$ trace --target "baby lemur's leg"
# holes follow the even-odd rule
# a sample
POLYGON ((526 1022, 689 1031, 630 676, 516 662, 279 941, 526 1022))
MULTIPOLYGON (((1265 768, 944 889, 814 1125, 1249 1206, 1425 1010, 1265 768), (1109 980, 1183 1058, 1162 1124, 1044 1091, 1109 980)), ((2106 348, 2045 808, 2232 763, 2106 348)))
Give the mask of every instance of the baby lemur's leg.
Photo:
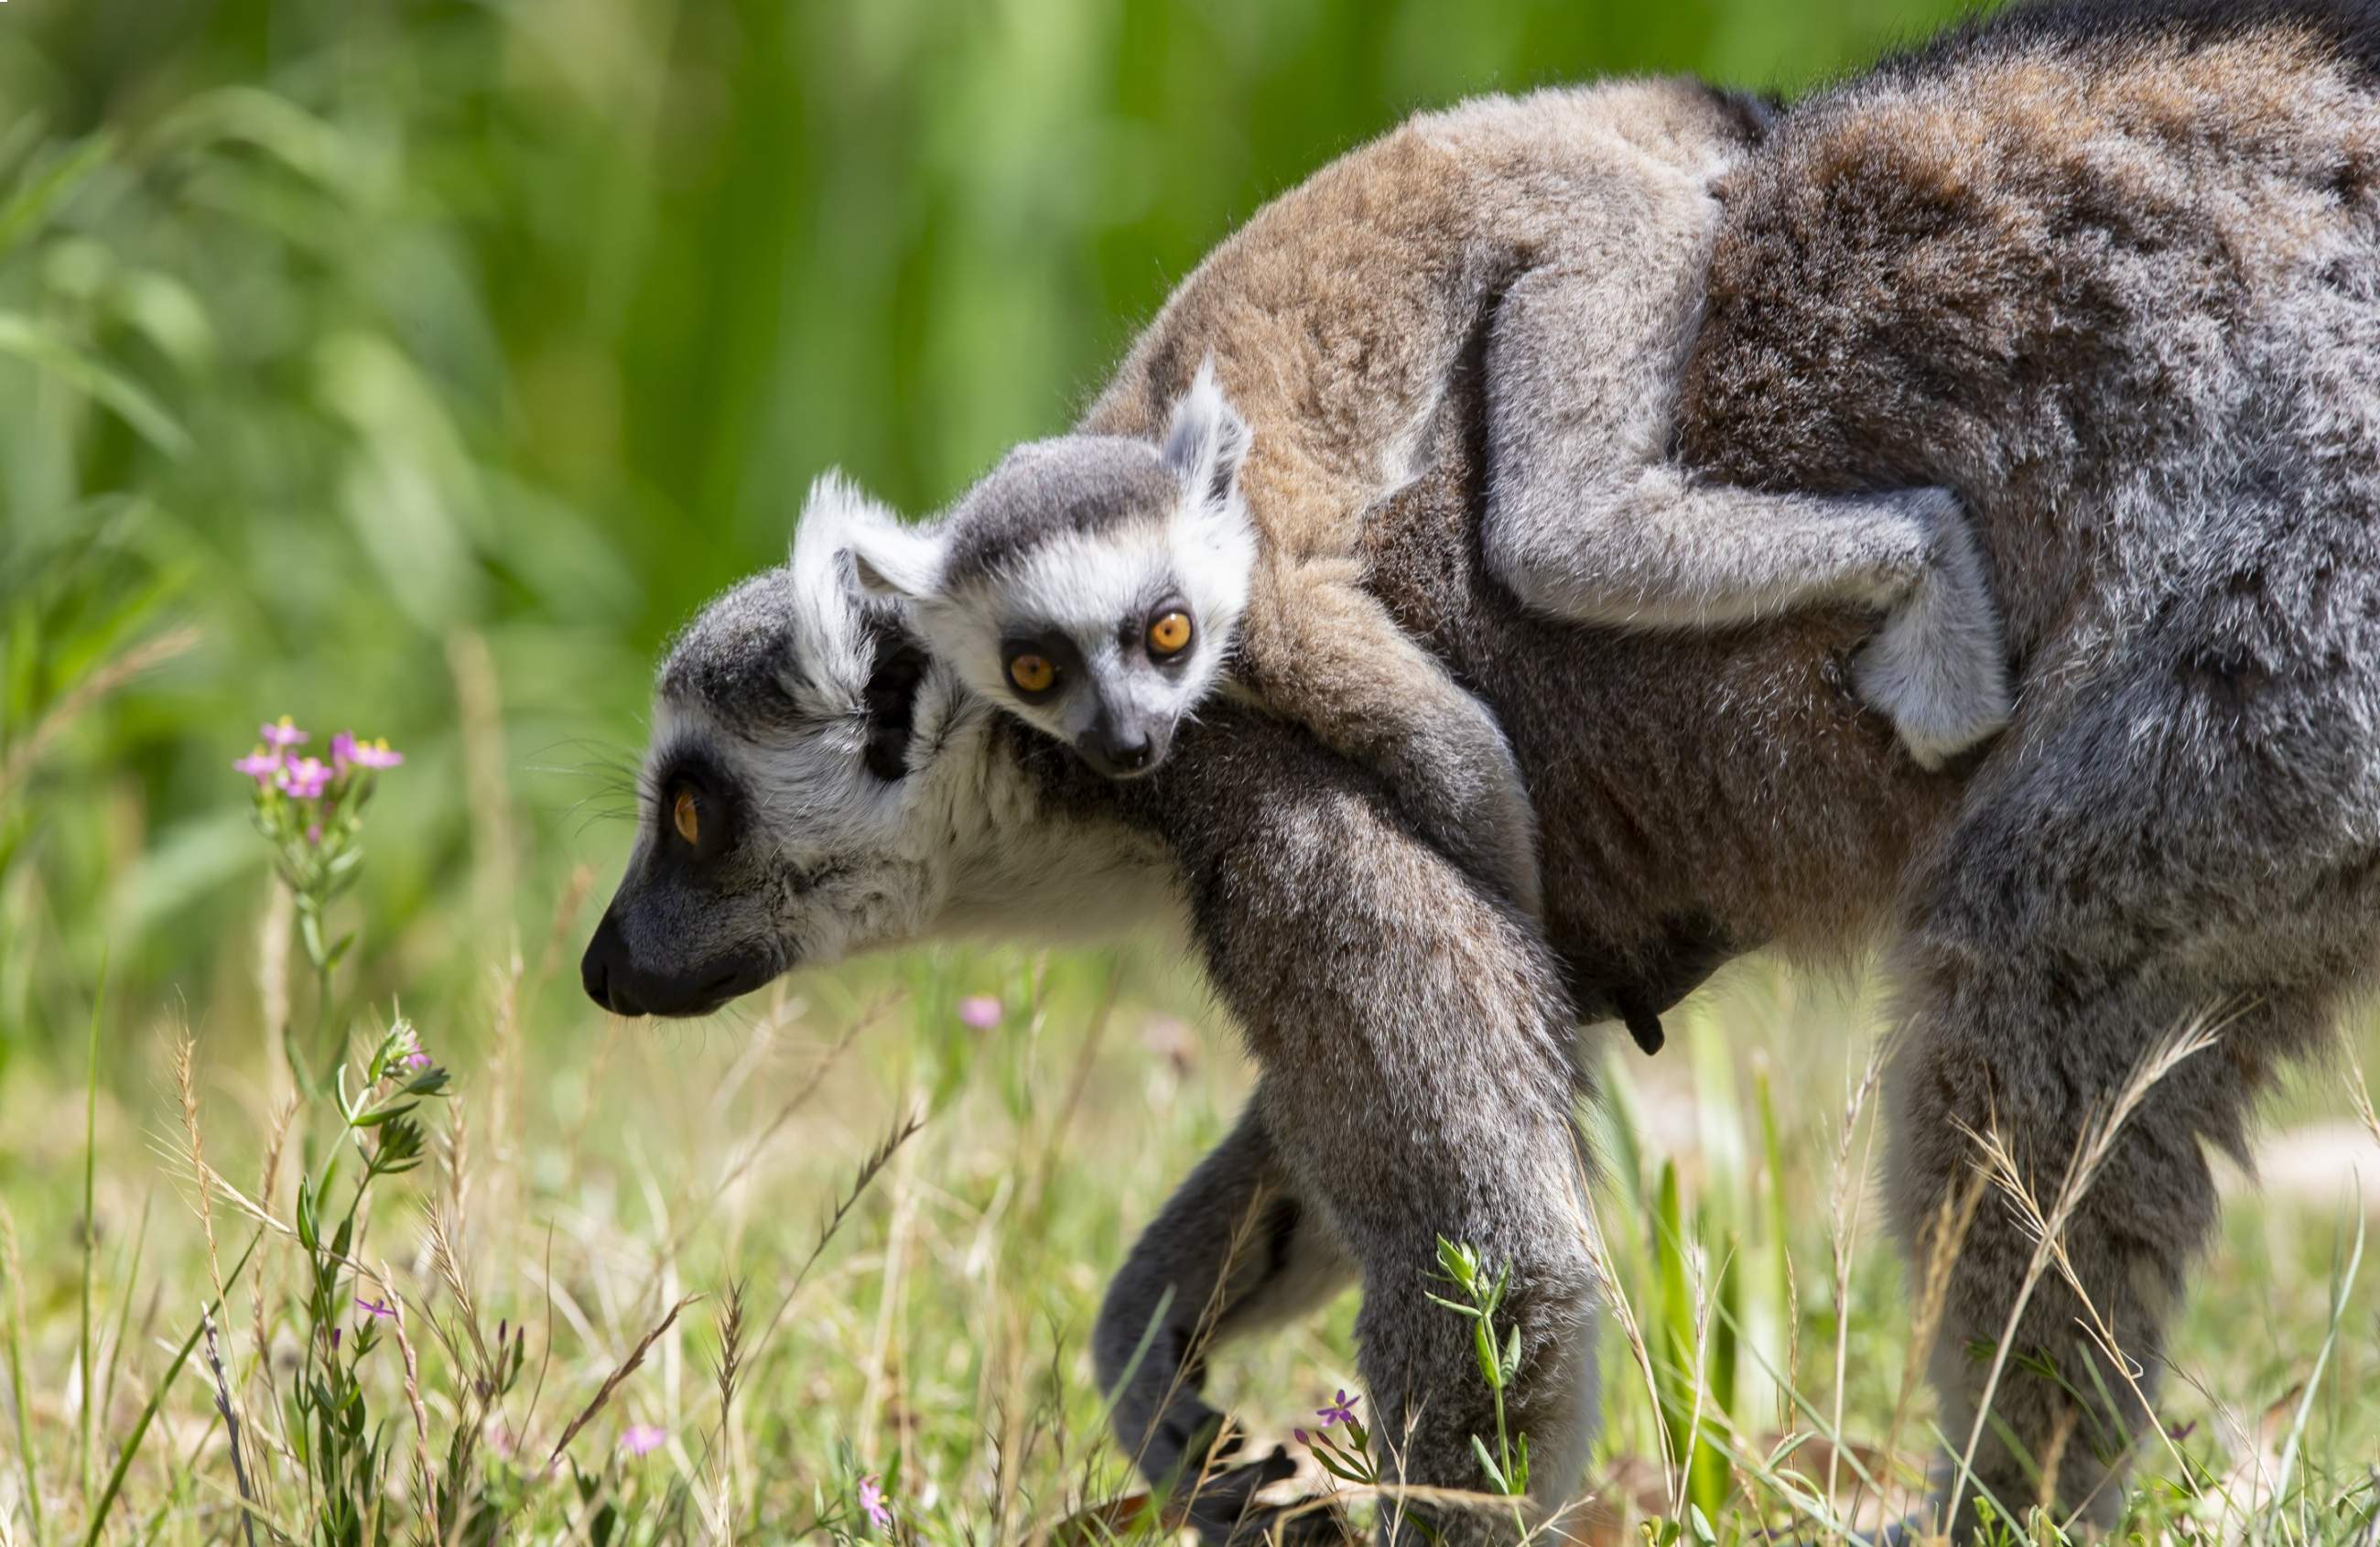
MULTIPOLYGON (((1200 1480, 1198 1474, 1218 1437, 1222 1415, 1201 1399, 1207 1356, 1220 1343, 1308 1310, 1351 1282, 1354 1266, 1314 1211, 1301 1201, 1279 1166, 1260 1117, 1252 1103, 1231 1133, 1195 1170, 1142 1235, 1109 1288, 1092 1339, 1101 1389, 1111 1395, 1117 1443, 1152 1483, 1188 1496, 1188 1520, 1210 1542, 1342 1535, 1334 1514, 1249 1508, 1257 1490, 1292 1475, 1294 1466, 1279 1450, 1200 1480)), ((1232 1435, 1212 1453, 1226 1457, 1241 1447, 1232 1435)))
POLYGON ((1510 744, 1488 706, 1455 681, 1442 663, 1396 624, 1378 598, 1363 589, 1361 565, 1342 556, 1305 559, 1269 554, 1259 559, 1241 637, 1242 676, 1267 708, 1305 726, 1331 748, 1381 774, 1399 808, 1432 844, 1534 919, 1540 910, 1541 895, 1533 808, 1510 744))
POLYGON ((1862 694, 1891 718, 1915 760, 1930 768, 1999 730, 2011 707, 2002 631, 1961 505, 1948 491, 1931 489, 1853 497, 1781 495, 1696 482, 1666 458, 1674 396, 1693 324, 1701 266, 1669 260, 1614 269, 1608 261, 1592 267, 1552 265, 1524 274, 1499 307, 1489 345, 1490 485, 1483 538, 1490 569, 1530 607, 1579 621, 1627 627, 1718 627, 1816 604, 1844 603, 1884 611, 1888 619, 1855 664, 1862 694), (1616 302, 1633 285, 1633 306, 1616 302))

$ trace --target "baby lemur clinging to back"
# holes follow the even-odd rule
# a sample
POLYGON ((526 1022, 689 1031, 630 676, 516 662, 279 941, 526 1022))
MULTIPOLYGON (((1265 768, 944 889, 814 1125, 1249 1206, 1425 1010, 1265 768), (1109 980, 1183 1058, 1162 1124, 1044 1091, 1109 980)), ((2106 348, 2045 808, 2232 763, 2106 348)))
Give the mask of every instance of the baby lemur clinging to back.
POLYGON ((1673 395, 1698 318, 1704 264, 1718 219, 1710 184, 1748 146, 1757 114, 1698 82, 1648 79, 1550 91, 1425 115, 1347 156, 1268 207, 1184 282, 1078 432, 1017 448, 935 524, 862 527, 852 549, 862 585, 904 598, 928 645, 987 698, 1066 742, 1110 777, 1143 774, 1163 760, 1175 724, 1220 682, 1228 654, 1242 688, 1384 777, 1391 797, 1427 838, 1533 915, 1539 901, 1531 805, 1495 719, 1363 589, 1355 542, 1363 512, 1406 483, 1452 371, 1485 328, 1491 484, 1482 539, 1492 571, 1533 608, 1582 622, 1625 627, 1727 627, 1798 606, 1842 603, 1888 614, 1856 664, 1856 684, 1927 767, 1996 732, 2010 710, 2000 631, 1956 499, 1938 488, 1826 499, 1698 484, 1667 459, 1673 395))

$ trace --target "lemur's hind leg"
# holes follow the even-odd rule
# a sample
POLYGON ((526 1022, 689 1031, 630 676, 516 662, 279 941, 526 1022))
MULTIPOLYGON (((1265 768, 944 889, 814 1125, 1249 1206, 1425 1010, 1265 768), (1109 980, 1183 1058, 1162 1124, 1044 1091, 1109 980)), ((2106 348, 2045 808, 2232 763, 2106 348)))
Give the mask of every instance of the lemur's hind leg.
POLYGON ((1200 1478, 1208 1460, 1235 1457, 1241 1439, 1220 1436, 1221 1414, 1200 1398, 1208 1356, 1222 1342, 1307 1311, 1353 1282, 1354 1266, 1316 1212, 1300 1200, 1279 1166, 1262 1121, 1252 1103, 1225 1139, 1196 1168, 1144 1232, 1109 1288, 1092 1339, 1100 1388, 1111 1395, 1116 1443, 1151 1482, 1188 1504, 1186 1517, 1207 1542, 1332 1541, 1346 1535, 1336 1511, 1254 1504, 1255 1492, 1293 1474, 1294 1467, 1280 1450, 1200 1478))
POLYGON ((1890 1083, 1892 1213, 1923 1283, 1936 1224, 1975 1182, 1982 1136, 1996 1136, 2046 1216, 2074 1188, 2059 1266, 2037 1264, 2035 1239, 2006 1198, 1986 1189, 1956 1251, 1932 1361, 1948 1438, 1963 1451, 1992 1373, 1973 1349, 2007 1347, 1973 1468, 1954 1536, 1964 1536, 1979 1486, 2017 1519, 2035 1502, 2105 1525, 2119 1517, 2128 1455, 2148 1432, 2168 1319, 2217 1220, 2207 1148, 2241 1152, 2255 1094, 2280 1063, 2307 1051, 2328 1028, 2339 993, 2370 968, 2380 924, 2380 806, 2366 731, 2380 697, 2330 663, 2232 676, 2224 664, 2255 658, 2252 633, 2224 637, 2240 654, 2142 647, 1987 770, 1958 827, 1927 864, 1899 957, 1909 1017, 1890 1083), (2218 1026, 2217 1041, 2142 1086, 2143 1068, 2195 1022, 2218 1026), (2142 1371, 2137 1390, 2084 1331, 2095 1320, 2142 1371), (2060 1275, 2070 1265, 2091 1309, 2060 1275))
POLYGON ((1380 774, 1394 803, 1429 842, 1534 919, 1541 910, 1541 892, 1534 810, 1509 742, 1492 712, 1450 675, 1444 664, 1399 627, 1378 598, 1363 588, 1361 564, 1349 558, 1303 559, 1269 554, 1259 562, 1241 638, 1243 677, 1267 708, 1305 726, 1333 749, 1380 774))
POLYGON ((2011 706, 2002 631, 1961 504, 1948 491, 1930 489, 1854 497, 1783 495, 1695 482, 1666 458, 1676 386, 1690 340, 1702 265, 1675 264, 1536 268, 1520 276, 1499 307, 1488 345, 1490 481, 1482 540, 1490 570, 1531 608, 1579 621, 1625 627, 1716 627, 1825 603, 1882 610, 1888 620, 1855 664, 1861 692, 1892 720, 1913 758, 1930 769, 2004 726, 2011 706), (1636 307, 1615 306, 1613 292, 1632 281, 1642 293, 1636 307))

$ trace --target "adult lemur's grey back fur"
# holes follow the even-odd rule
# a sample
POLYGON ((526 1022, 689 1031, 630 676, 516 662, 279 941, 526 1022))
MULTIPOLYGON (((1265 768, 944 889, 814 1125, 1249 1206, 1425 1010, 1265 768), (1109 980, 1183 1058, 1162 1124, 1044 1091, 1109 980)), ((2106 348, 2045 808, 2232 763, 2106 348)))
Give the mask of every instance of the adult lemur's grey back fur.
MULTIPOLYGON (((1481 376, 1460 372, 1411 486, 1365 521, 1372 589, 1497 711, 1539 810, 1548 939, 1569 998, 1593 1014, 1634 994, 1665 1005, 1725 957, 1765 945, 1834 959, 1898 925, 1910 1027, 1892 1086, 1894 1210, 1912 1236, 1969 1156, 1956 1126, 1998 1127, 2036 1176, 2058 1176, 2082 1124, 2157 1035, 2209 1007, 2234 1014, 2218 1047, 2170 1075, 2125 1129, 2066 1244, 2129 1353, 2148 1358, 2214 1210, 2202 1143, 2237 1143, 2249 1101, 2373 967, 2380 837, 2374 775, 2380 348, 2372 9, 2364 6, 2046 7, 1988 23, 1799 107, 1729 193, 1706 323, 1678 408, 1688 464, 1747 484, 1841 491, 1941 481, 1971 501, 2022 660, 2017 724, 1967 780, 1922 774, 1845 686, 1868 619, 1815 613, 1719 634, 1633 635, 1535 619, 1484 571, 1477 536, 1489 461, 1481 376)), ((1117 1413, 1130 1448, 1161 1472, 1197 1429, 1196 1376, 1217 1336, 1293 1309, 1360 1270, 1364 1375, 1415 1481, 1476 1485, 1468 1436, 1487 1417, 1424 1287, 1430 1231, 1478 1232, 1512 1259, 1530 1347, 1516 1396, 1548 1497, 1564 1495, 1593 1393, 1577 1323, 1593 1285, 1553 1188, 1521 1180, 1559 1162, 1561 1060, 1528 1051, 1563 1014, 1533 944, 1364 800, 1364 780, 1274 725, 1229 714, 1196 728, 1153 783, 1109 786, 982 711, 835 577, 832 524, 853 496, 831 486, 812 504, 790 569, 754 583, 692 630, 663 688, 654 778, 710 756, 763 825, 748 883, 674 855, 654 817, 588 958, 589 991, 629 1008, 693 1009, 748 952, 787 963, 1002 921, 1121 914, 1180 877, 1204 953, 1263 1066, 1257 1108, 1134 1249, 1099 1329, 1103 1358, 1166 1311, 1117 1413), (710 693, 721 653, 768 662, 758 693, 710 693)), ((2074 1303, 2053 1281, 2018 1330, 2018 1352, 2057 1361, 2058 1387, 2020 1359, 1996 1408, 2064 1504, 2111 1513, 2129 1398, 2074 1340, 2074 1303), (2070 1405, 2105 1384, 2117 1410, 2070 1405)), ((1999 1337, 2029 1245, 1988 1201, 1961 1252, 1937 1368, 1955 1433, 1976 1390, 1966 1340, 1999 1337)), ((1197 362, 1138 356, 1118 387, 1159 420, 1197 362)), ((2017 1506, 2041 1485, 1987 1429, 1978 1474, 2017 1506)))
MULTIPOLYGON (((1896 1075, 1892 1201, 1906 1232, 1944 1203, 1973 1153, 1959 1127, 1999 1127, 2029 1176, 2058 1176, 2084 1119, 2156 1039, 2196 1014, 2228 1016, 2221 1049, 2165 1081, 2132 1122, 2068 1236, 2077 1269, 2130 1354, 2156 1365, 2163 1320, 2215 1218, 2204 1144, 2239 1150, 2250 1100, 2275 1062, 2309 1045, 2380 946, 2380 12, 2365 3, 2059 5, 1971 28, 1796 113, 1732 185, 1681 417, 1687 457, 1713 471, 1775 489, 1848 490, 1914 480, 1948 483, 1969 500, 2022 666, 2022 713, 1910 881, 1901 967, 1911 1025, 1896 1075)), ((2014 1375, 1995 1412, 2034 1456, 2063 1454, 2049 1497, 2107 1519, 2119 1504, 2104 1463, 2146 1415, 2071 1404, 2051 1379, 2014 1375)), ((2031 1245, 2012 1216, 1987 1205, 1966 1240, 1937 1359, 1951 1431, 1964 1436, 1982 1374, 1964 1346, 1998 1337, 2031 1245)), ((2073 1298, 2060 1288, 2037 1297, 2017 1337, 2056 1361, 2067 1392, 2095 1389, 2073 1298)), ((1978 1476, 2006 1499, 2032 1493, 2022 1465, 1987 1425, 1978 1476)))

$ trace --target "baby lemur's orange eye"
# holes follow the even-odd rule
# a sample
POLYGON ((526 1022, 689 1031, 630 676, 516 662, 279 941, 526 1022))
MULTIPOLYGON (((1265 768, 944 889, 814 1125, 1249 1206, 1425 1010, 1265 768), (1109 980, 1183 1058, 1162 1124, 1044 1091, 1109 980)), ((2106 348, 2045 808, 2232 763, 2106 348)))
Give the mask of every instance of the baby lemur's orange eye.
POLYGON ((683 839, 690 845, 698 844, 699 835, 699 814, 696 798, 691 791, 682 790, 676 796, 674 806, 674 820, 676 830, 683 839))
POLYGON ((1056 679, 1057 668, 1044 656, 1024 652, 1009 660, 1007 668, 1009 678, 1019 690, 1030 694, 1039 694, 1049 690, 1056 679))
POLYGON ((1148 642, 1152 652, 1160 656, 1172 656, 1184 650, 1191 641, 1193 631, 1191 621, 1184 612, 1169 611, 1153 621, 1148 629, 1148 642))

